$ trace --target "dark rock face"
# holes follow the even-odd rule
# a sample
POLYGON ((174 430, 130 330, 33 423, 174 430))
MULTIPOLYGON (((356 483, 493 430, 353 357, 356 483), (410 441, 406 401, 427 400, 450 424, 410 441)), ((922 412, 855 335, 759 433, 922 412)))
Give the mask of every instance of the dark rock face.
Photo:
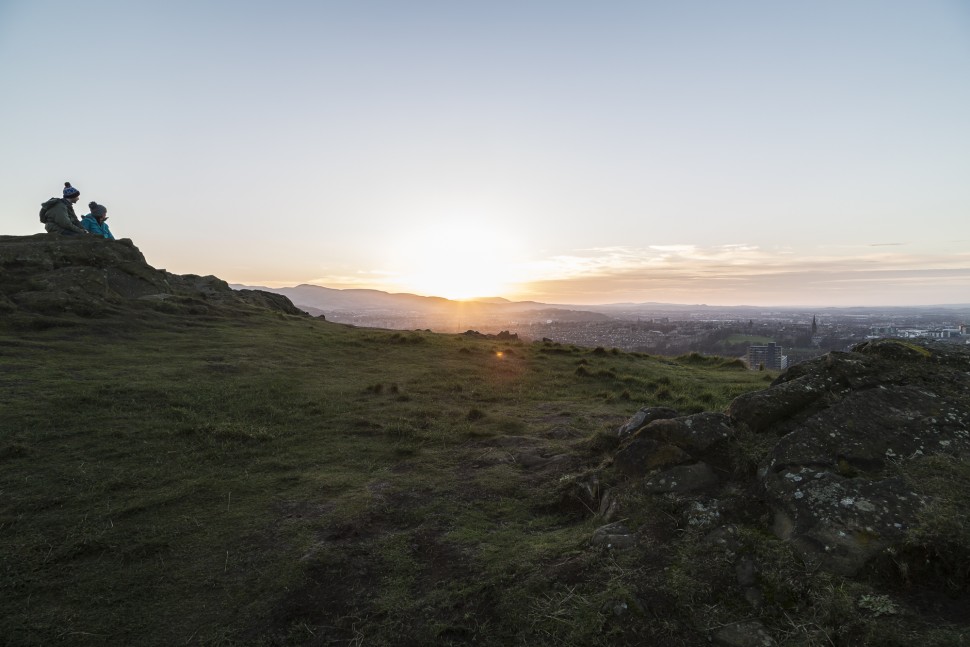
POLYGON ((718 477, 710 466, 703 462, 699 462, 691 465, 681 465, 661 472, 646 479, 644 484, 647 491, 655 493, 665 493, 669 492, 680 493, 691 492, 706 489, 716 485, 719 481, 718 477))
POLYGON ((732 421, 745 424, 753 431, 760 433, 804 410, 828 393, 832 387, 831 383, 812 375, 807 375, 775 386, 771 390, 753 392, 737 397, 731 404, 728 411, 732 421))
POLYGON ((733 429, 730 425, 730 420, 723 414, 711 412, 703 412, 674 420, 658 421, 655 425, 655 437, 666 440, 674 444, 697 457, 704 457, 717 446, 733 436, 733 429))
POLYGON ((762 485, 769 505, 775 513, 775 533, 792 541, 805 558, 837 573, 852 574, 885 549, 901 545, 918 525, 918 512, 930 502, 908 489, 899 472, 909 464, 939 453, 966 459, 970 453, 970 349, 956 345, 922 347, 888 339, 857 346, 855 353, 832 355, 800 368, 802 374, 760 393, 760 398, 769 400, 771 393, 795 383, 823 385, 803 407, 759 431, 782 435, 763 467, 762 485))
POLYGON ((614 464, 616 468, 625 474, 632 476, 642 476, 653 470, 677 465, 695 460, 689 454, 676 446, 647 437, 639 437, 625 445, 614 457, 614 464))
POLYGON ((710 490, 734 474, 744 474, 743 465, 732 465, 731 445, 738 434, 777 437, 767 454, 762 456, 756 481, 741 483, 768 507, 776 536, 791 542, 807 562, 843 575, 853 575, 878 556, 902 548, 921 528, 920 512, 933 503, 928 496, 917 493, 905 476, 907 469, 933 457, 970 458, 970 346, 927 342, 913 343, 900 340, 877 340, 857 346, 852 353, 833 353, 785 372, 768 389, 743 395, 732 402, 727 414, 707 413, 677 417, 664 416, 646 421, 648 410, 641 410, 618 433, 626 438, 614 457, 614 466, 625 475, 642 478, 645 490, 659 493, 710 490))
MULTIPOLYGON (((637 428, 614 457, 614 466, 626 475, 643 476, 656 470, 711 459, 710 462, 716 463, 725 443, 732 437, 734 431, 727 416, 719 413, 707 412, 681 417, 672 417, 667 414, 677 412, 667 408, 648 408, 640 411, 617 432, 623 436, 625 429, 637 428)), ((705 487, 711 483, 706 474, 710 467, 706 466, 701 471, 705 476, 698 481, 703 485, 687 486, 685 491, 705 487)), ((681 488, 686 481, 680 477, 681 488)))
POLYGON ((111 315, 133 307, 144 306, 163 312, 204 313, 229 313, 268 309, 292 315, 305 315, 283 296, 255 290, 233 291, 226 282, 213 276, 177 275, 151 267, 136 246, 128 239, 112 241, 92 236, 69 237, 40 234, 32 236, 0 236, 0 314, 32 316, 73 314, 84 317, 99 317, 111 315))
POLYGON ((646 407, 638 411, 627 423, 620 427, 617 433, 620 438, 625 438, 635 433, 647 425, 656 420, 673 418, 678 415, 677 411, 668 407, 646 407))

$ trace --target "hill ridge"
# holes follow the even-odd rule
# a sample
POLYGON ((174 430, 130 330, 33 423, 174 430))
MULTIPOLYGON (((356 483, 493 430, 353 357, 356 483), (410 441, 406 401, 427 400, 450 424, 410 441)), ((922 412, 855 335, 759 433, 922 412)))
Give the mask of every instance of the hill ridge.
POLYGON ((0 236, 0 314, 17 319, 26 325, 38 324, 47 316, 103 317, 137 310, 148 313, 243 314, 264 310, 297 316, 306 316, 283 295, 257 290, 232 290, 226 282, 214 276, 178 275, 152 267, 130 239, 111 241, 90 236, 56 237, 49 234, 38 234, 31 236, 0 236))

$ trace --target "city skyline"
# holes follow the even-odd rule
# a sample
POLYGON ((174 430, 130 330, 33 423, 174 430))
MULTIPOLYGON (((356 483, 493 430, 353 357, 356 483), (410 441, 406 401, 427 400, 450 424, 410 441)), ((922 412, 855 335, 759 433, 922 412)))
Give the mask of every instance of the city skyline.
POLYGON ((807 6, 715 2, 495 3, 478 6, 438 2, 240 2, 232 7, 180 0, 153 6, 109 1, 88 4, 0 1, 0 74, 5 155, 0 156, 0 235, 41 232, 35 213, 68 180, 81 190, 78 216, 91 199, 107 205, 114 234, 132 239, 152 265, 177 273, 214 274, 232 283, 281 287, 304 283, 458 298, 489 297, 580 304, 643 302, 807 307, 970 304, 970 76, 970 7, 958 1, 818 3, 807 6))

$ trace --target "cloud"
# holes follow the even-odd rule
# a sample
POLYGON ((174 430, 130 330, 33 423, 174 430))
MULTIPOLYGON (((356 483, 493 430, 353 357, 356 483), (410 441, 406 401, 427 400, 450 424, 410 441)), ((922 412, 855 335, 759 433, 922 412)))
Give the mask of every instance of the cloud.
MULTIPOLYGON (((845 245, 835 244, 806 253, 788 246, 767 248, 741 243, 714 246, 678 245, 593 247, 521 262, 498 264, 496 269, 517 277, 517 283, 501 295, 514 299, 531 299, 545 302, 583 304, 627 302, 701 303, 728 305, 907 305, 953 303, 970 303, 970 253, 916 253, 905 243, 845 245)), ((408 283, 408 275, 396 269, 379 268, 357 271, 331 272, 309 282, 340 289, 361 288, 395 291, 421 291, 408 283)))
POLYGON ((818 253, 798 255, 788 248, 766 249, 751 245, 736 244, 708 247, 685 245, 638 248, 614 247, 582 250, 536 262, 525 272, 534 279, 525 286, 522 294, 534 299, 578 303, 601 303, 615 301, 656 301, 690 303, 818 304, 823 305, 863 304, 948 303, 970 302, 970 253, 942 255, 866 250, 853 254, 818 253))

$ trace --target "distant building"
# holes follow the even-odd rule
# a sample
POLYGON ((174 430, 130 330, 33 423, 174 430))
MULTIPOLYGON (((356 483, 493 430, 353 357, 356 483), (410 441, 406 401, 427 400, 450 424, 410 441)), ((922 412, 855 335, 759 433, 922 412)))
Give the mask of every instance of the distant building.
POLYGON ((883 325, 874 325, 870 327, 870 336, 894 336, 898 334, 898 329, 894 326, 890 324, 885 324, 883 325))
POLYGON ((936 329, 923 331, 921 336, 930 338, 941 339, 946 339, 957 338, 961 336, 961 332, 960 329, 952 328, 946 328, 942 329, 936 329))
POLYGON ((766 370, 782 371, 787 367, 787 357, 782 355, 782 348, 777 346, 775 342, 770 342, 766 345, 762 346, 749 346, 747 352, 747 363, 749 368, 753 370, 757 370, 763 366, 766 370))

